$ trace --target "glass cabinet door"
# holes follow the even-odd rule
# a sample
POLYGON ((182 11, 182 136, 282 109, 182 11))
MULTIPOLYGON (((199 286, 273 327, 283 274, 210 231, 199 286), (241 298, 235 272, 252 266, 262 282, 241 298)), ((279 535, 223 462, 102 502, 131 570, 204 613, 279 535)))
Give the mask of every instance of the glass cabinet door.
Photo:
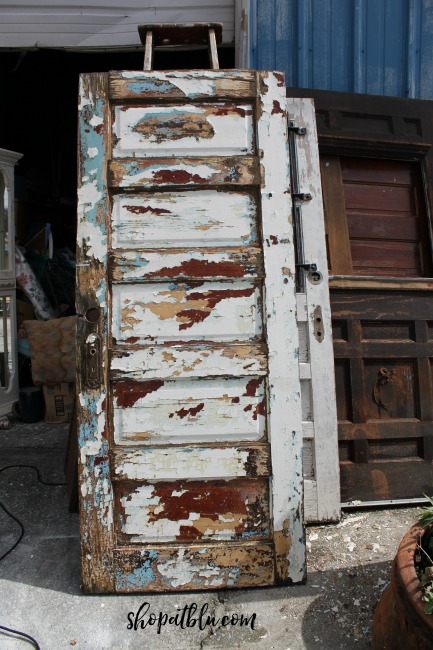
POLYGON ((13 404, 18 398, 18 374, 15 283, 15 234, 14 211, 14 167, 22 155, 5 149, 0 149, 0 417, 11 412, 13 404))

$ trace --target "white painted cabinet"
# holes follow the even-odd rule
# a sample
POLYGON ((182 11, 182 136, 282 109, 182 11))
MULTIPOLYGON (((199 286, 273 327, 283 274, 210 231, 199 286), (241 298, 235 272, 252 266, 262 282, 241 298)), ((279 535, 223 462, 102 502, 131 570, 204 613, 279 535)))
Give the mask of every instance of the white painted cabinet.
POLYGON ((23 155, 0 148, 0 415, 4 415, 10 412, 13 404, 18 398, 18 379, 17 356, 16 327, 15 277, 15 254, 14 191, 14 166, 23 155))

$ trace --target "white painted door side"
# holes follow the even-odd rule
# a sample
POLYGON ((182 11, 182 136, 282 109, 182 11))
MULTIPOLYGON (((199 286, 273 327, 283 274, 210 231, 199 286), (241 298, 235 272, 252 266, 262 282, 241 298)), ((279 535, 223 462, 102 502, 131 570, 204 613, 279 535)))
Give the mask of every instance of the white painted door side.
POLYGON ((297 294, 297 314, 300 344, 299 368, 301 385, 303 432, 304 513, 306 522, 337 521, 340 516, 340 490, 338 456, 337 422, 332 334, 325 232, 314 99, 287 98, 287 108, 289 119, 294 121, 297 127, 306 128, 306 133, 296 137, 300 190, 311 195, 311 200, 301 202, 302 228, 305 262, 317 263, 317 273, 306 273, 305 292, 297 294))

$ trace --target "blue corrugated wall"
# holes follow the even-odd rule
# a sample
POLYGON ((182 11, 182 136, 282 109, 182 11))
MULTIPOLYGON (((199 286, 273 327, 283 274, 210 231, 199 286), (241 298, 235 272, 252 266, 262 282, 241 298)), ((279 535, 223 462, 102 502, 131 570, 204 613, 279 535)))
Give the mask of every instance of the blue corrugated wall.
POLYGON ((433 0, 251 0, 250 19, 251 48, 250 68, 284 70, 288 86, 416 98, 433 99, 433 0))

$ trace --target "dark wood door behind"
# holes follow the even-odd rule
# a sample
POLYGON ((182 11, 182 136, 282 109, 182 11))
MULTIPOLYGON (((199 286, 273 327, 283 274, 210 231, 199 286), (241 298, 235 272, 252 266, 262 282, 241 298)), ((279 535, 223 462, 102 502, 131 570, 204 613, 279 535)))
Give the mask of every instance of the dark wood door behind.
POLYGON ((334 343, 342 498, 342 503, 354 500, 369 501, 420 497, 424 491, 430 494, 432 485, 433 431, 432 355, 433 339, 433 320, 431 296, 415 291, 404 294, 394 291, 336 291, 331 292, 334 343))
POLYGON ((433 206, 433 122, 431 118, 431 102, 303 89, 287 89, 287 95, 313 97, 315 101, 320 153, 325 214, 335 361, 342 501, 376 501, 422 497, 433 492, 433 395, 432 391, 433 319, 432 225, 429 217, 433 206))

